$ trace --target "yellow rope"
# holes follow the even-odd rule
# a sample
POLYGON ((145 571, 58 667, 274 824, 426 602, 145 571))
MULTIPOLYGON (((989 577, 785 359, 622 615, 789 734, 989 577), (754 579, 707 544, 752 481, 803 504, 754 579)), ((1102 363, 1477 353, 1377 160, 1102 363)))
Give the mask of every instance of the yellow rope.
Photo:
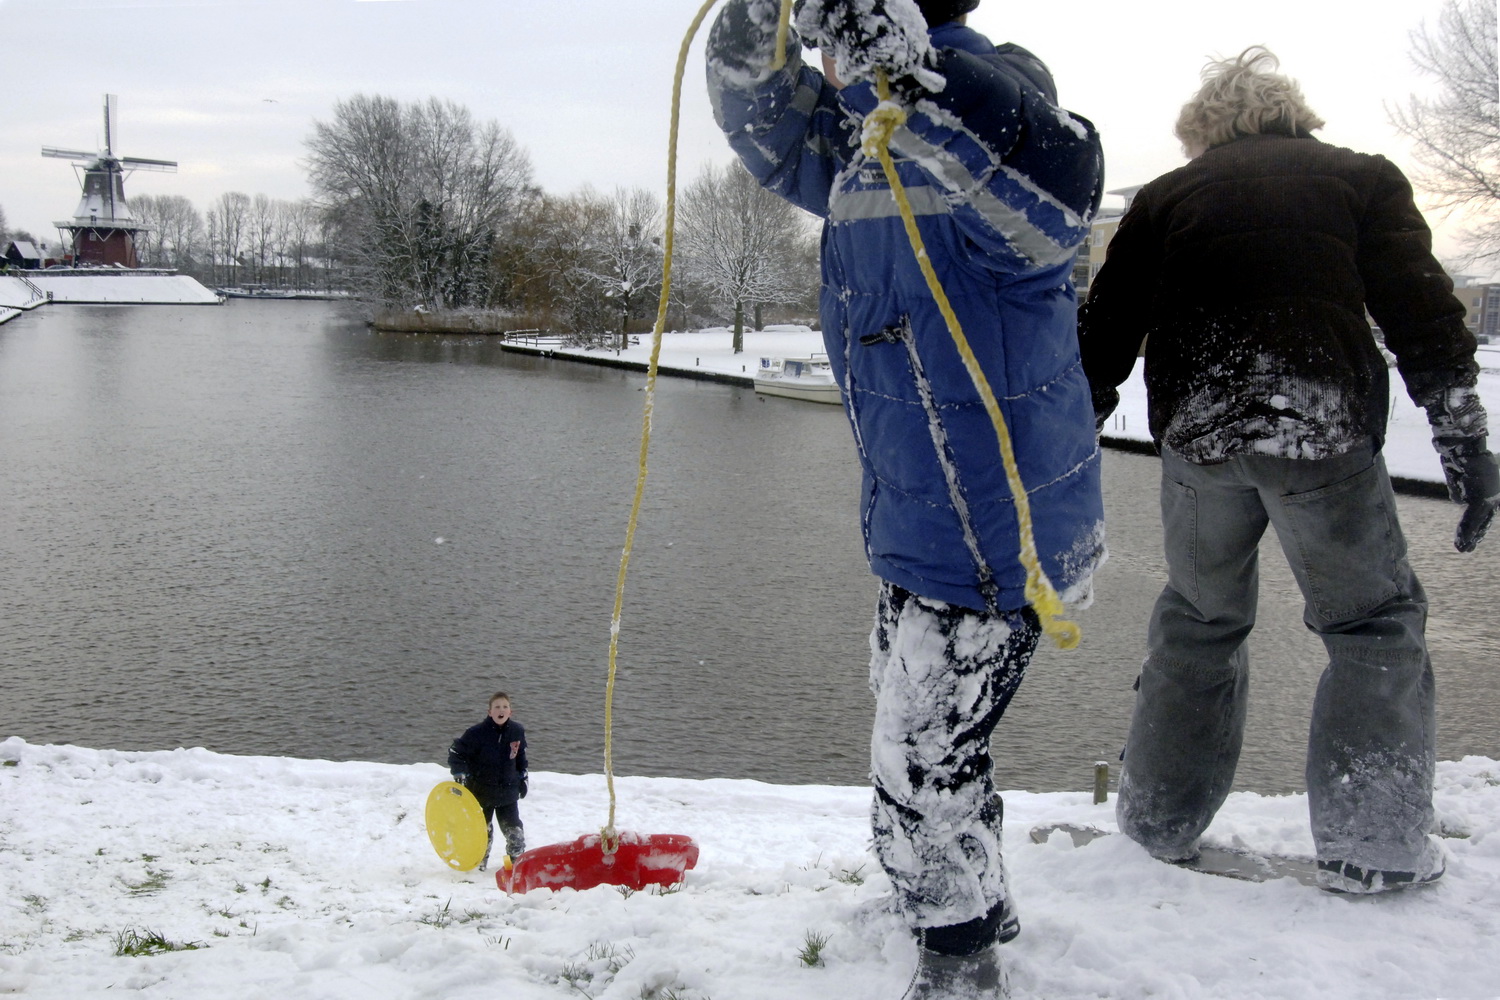
MULTIPOLYGON (((1062 649, 1076 647, 1080 632, 1074 623, 1056 620, 1064 613, 1061 602, 1040 567, 1036 554, 1028 499, 1016 465, 1011 441, 995 397, 971 350, 928 259, 908 199, 887 149, 891 132, 905 120, 905 112, 888 101, 888 86, 882 73, 879 83, 883 104, 869 119, 865 153, 879 157, 900 208, 907 232, 919 264, 996 429, 1008 482, 1016 501, 1021 538, 1021 559, 1027 570, 1026 597, 1042 617, 1044 629, 1062 649)), ((619 847, 619 837, 615 825, 617 801, 613 771, 612 740, 612 712, 617 670, 618 646, 626 578, 645 487, 660 351, 670 298, 676 210, 676 167, 682 84, 690 44, 717 0, 705 0, 689 27, 680 46, 673 84, 669 138, 663 275, 647 373, 637 480, 617 577, 610 636, 604 718, 604 764, 609 799, 608 822, 600 831, 603 853, 612 855, 619 847)), ((784 67, 793 0, 782 0, 772 69, 784 67)))
POLYGON ((958 319, 933 268, 917 226, 909 198, 899 178, 888 147, 893 132, 907 119, 906 111, 890 100, 889 84, 884 72, 879 70, 877 84, 881 104, 867 117, 861 151, 879 159, 898 206, 916 260, 969 374, 980 395, 996 433, 1008 483, 1015 502, 1020 540, 1020 559, 1026 570, 1025 597, 1041 618, 1044 631, 1060 649, 1074 649, 1082 636, 1077 625, 1062 618, 1065 613, 1061 600, 1042 569, 1037 555, 1029 501, 1015 458, 1012 440, 996 397, 976 359, 958 319))
MULTIPOLYGON (((669 138, 663 273, 648 369, 636 485, 617 577, 610 636, 604 718, 604 764, 609 799, 608 822, 601 830, 601 847, 606 855, 614 853, 620 845, 615 824, 617 802, 613 770, 612 741, 612 713, 617 671, 618 644, 627 572, 640 512, 648 468, 647 464, 660 352, 670 298, 676 207, 676 167, 682 84, 690 45, 706 16, 718 0, 706 0, 689 26, 680 47, 673 84, 669 138)), ((783 0, 778 52, 783 49, 793 0, 783 0)))

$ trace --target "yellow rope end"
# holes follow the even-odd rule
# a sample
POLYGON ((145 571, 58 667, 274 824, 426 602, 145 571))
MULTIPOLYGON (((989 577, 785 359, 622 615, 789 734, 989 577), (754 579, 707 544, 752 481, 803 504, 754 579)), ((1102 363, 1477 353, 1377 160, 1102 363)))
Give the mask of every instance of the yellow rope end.
POLYGON ((1065 618, 1066 610, 1059 596, 1035 562, 1035 553, 1028 553, 1022 557, 1029 570, 1025 590, 1028 603, 1035 609, 1041 620, 1043 631, 1059 649, 1068 650, 1076 648, 1081 640, 1081 629, 1077 624, 1065 618))
POLYGON ((1075 622, 1053 618, 1043 624, 1044 631, 1059 649, 1066 651, 1075 649, 1079 646, 1081 639, 1081 629, 1075 622))

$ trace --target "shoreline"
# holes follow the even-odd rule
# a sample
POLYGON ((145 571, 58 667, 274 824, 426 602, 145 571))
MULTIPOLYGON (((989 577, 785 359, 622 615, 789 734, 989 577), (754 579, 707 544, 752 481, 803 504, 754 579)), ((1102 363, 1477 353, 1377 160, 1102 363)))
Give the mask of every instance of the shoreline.
MULTIPOLYGON (((612 357, 569 348, 536 346, 502 342, 501 350, 538 357, 558 359, 597 366, 643 372, 649 372, 649 362, 641 362, 621 356, 619 351, 612 357)), ((658 374, 753 388, 754 380, 749 374, 739 375, 704 367, 685 368, 658 362, 658 374)), ((1395 492, 1432 499, 1448 500, 1448 491, 1444 483, 1391 474, 1390 478, 1395 492)), ((1105 433, 1100 436, 1100 446, 1118 451, 1155 457, 1158 453, 1151 441, 1105 433)))

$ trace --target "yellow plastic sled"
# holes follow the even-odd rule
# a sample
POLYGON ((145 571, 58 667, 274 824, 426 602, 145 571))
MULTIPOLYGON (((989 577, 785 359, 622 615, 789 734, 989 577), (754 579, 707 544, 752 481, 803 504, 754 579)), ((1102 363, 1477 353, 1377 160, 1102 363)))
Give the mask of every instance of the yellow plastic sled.
POLYGON ((439 857, 451 868, 460 871, 471 871, 484 859, 488 842, 488 830, 480 803, 470 791, 458 783, 446 781, 435 786, 427 798, 425 819, 428 836, 439 857))

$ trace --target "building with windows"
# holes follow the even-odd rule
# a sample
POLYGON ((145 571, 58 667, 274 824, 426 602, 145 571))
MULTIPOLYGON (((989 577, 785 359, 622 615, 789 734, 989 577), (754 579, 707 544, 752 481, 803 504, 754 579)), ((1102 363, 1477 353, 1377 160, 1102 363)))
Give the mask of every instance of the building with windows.
POLYGON ((1466 306, 1466 323, 1481 344, 1500 344, 1500 283, 1480 281, 1472 276, 1454 274, 1455 293, 1466 306))
POLYGON ((1080 249, 1075 265, 1073 276, 1080 299, 1084 297, 1090 284, 1105 260, 1106 250, 1133 198, 1140 191, 1142 184, 1106 191, 1107 194, 1122 197, 1125 204, 1120 208, 1107 207, 1101 209, 1092 224, 1090 237, 1080 249))

